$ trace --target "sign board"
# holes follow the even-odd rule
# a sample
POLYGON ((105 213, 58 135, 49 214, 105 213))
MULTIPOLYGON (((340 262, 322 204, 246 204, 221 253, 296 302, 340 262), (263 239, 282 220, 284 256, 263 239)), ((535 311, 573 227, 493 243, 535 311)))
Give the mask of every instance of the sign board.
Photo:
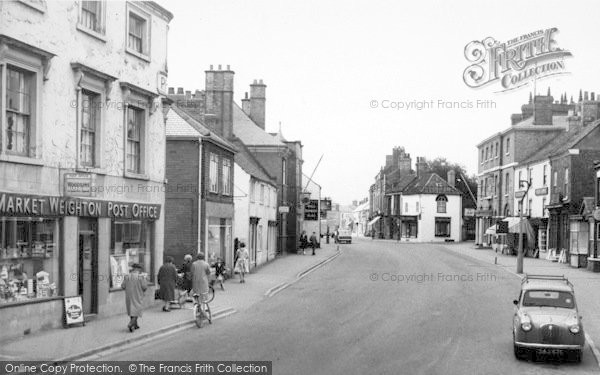
POLYGON ((318 210, 319 204, 319 200, 315 200, 311 199, 305 205, 305 210, 318 210))
POLYGON ((66 173, 64 176, 64 190, 65 196, 69 196, 90 197, 94 196, 93 191, 94 191, 92 179, 92 175, 84 173, 66 173))
POLYGON ((319 216, 317 211, 305 211, 304 216, 304 220, 307 221, 316 221, 320 218, 317 216, 319 216))
POLYGON ((289 213, 290 210, 289 206, 279 206, 278 208, 278 212, 281 213, 289 213))
POLYGON ((593 212, 593 217, 596 221, 600 221, 600 209, 595 209, 593 212))
POLYGON ((163 72, 158 72, 157 75, 157 89, 159 94, 164 96, 168 95, 168 89, 167 74, 163 72))
POLYGON ((70 325, 84 323, 84 317, 82 305, 82 296, 76 296, 74 297, 64 297, 64 306, 65 322, 68 327, 70 325))
POLYGON ((321 205, 321 210, 324 211, 330 211, 332 208, 332 203, 331 199, 322 199, 320 203, 321 205))
POLYGON ((465 208, 464 211, 464 216, 468 216, 471 217, 475 216, 475 208, 465 208))
POLYGON ((508 222, 506 221, 501 221, 497 223, 497 228, 496 233, 500 234, 503 233, 508 233, 508 222))
POLYGON ((519 191, 515 192, 515 198, 519 199, 525 196, 525 191, 519 191))
POLYGON ((319 220, 319 200, 310 199, 304 206, 304 220, 310 221, 319 220))
POLYGON ((535 194, 536 196, 547 195, 548 193, 548 187, 545 187, 541 188, 535 189, 535 194))

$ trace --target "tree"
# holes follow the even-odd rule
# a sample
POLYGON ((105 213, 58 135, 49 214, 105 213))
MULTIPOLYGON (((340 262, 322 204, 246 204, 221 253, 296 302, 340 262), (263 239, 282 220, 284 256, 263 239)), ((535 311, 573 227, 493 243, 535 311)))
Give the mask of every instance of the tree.
POLYGON ((463 196, 466 202, 472 202, 468 207, 476 207, 476 202, 473 202, 469 189, 469 187, 473 195, 477 198, 477 184, 475 176, 468 176, 465 168, 460 164, 448 161, 445 157, 438 157, 432 160, 426 160, 426 162, 430 171, 437 174, 446 180, 448 171, 454 170, 456 174, 456 178, 455 187, 463 193, 463 196), (466 181, 463 182, 463 176, 466 181))

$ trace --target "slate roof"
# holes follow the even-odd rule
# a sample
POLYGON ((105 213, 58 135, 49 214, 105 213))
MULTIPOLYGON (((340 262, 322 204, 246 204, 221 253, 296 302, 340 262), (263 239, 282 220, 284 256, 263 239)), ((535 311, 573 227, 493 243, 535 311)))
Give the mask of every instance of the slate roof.
POLYGON ((234 160, 245 172, 258 179, 275 186, 275 179, 268 174, 268 173, 250 152, 240 139, 236 138, 231 140, 239 151, 234 155, 234 160))
POLYGON ((457 189, 449 185, 447 181, 435 173, 426 173, 413 179, 404 189, 402 193, 407 195, 414 194, 436 194, 457 195, 461 195, 461 192, 457 189))
POLYGON ((233 132, 245 145, 252 146, 258 145, 275 146, 280 146, 285 147, 285 144, 272 135, 266 132, 254 123, 234 101, 233 108, 233 132))
MULTIPOLYGON (((188 114, 185 110, 181 109, 175 105, 171 105, 171 109, 168 114, 170 118, 171 113, 174 113, 173 127, 173 131, 177 130, 181 132, 190 132, 190 130, 184 129, 183 123, 187 124, 189 128, 195 130, 202 138, 211 140, 223 147, 227 148, 236 153, 237 149, 232 143, 215 133, 209 130, 208 128, 188 114)), ((177 136, 175 133, 171 136, 177 136)), ((167 133, 167 137, 171 134, 167 133)))
POLYGON ((200 138, 202 134, 192 126, 171 107, 168 111, 166 115, 166 133, 167 137, 181 137, 200 138))
POLYGON ((558 155, 574 147, 589 134, 600 125, 600 120, 586 126, 573 126, 567 131, 562 132, 552 139, 545 145, 532 154, 531 156, 519 164, 529 164, 541 161, 555 155, 558 155))
POLYGON ((398 178, 392 180, 387 184, 389 188, 388 194, 389 193, 395 193, 404 192, 404 190, 413 180, 417 178, 417 176, 415 173, 399 176, 398 178))

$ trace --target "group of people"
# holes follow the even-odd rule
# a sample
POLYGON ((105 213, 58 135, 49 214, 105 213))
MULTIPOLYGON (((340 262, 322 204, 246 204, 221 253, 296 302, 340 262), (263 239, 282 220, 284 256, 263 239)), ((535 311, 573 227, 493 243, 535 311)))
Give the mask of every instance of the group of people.
MULTIPOLYGON (((175 290, 178 285, 178 273, 182 273, 180 288, 190 293, 197 294, 201 300, 207 300, 210 284, 215 281, 219 282, 222 290, 224 290, 223 284, 226 274, 226 266, 222 258, 217 258, 215 265, 215 280, 210 281, 211 267, 204 259, 204 254, 199 252, 194 262, 192 255, 184 255, 184 262, 178 271, 174 263, 174 258, 170 256, 165 257, 165 262, 158 271, 157 280, 160 287, 156 296, 164 301, 163 311, 169 312, 171 302, 175 300, 175 290)), ((133 264, 129 275, 125 277, 121 287, 125 290, 127 315, 131 318, 127 327, 130 332, 139 329, 138 318, 142 316, 144 293, 148 287, 147 275, 142 272, 142 266, 138 264, 133 264)), ((240 274, 240 283, 245 283, 245 273, 249 273, 249 254, 244 243, 240 243, 236 251, 234 263, 236 272, 240 274)))
POLYGON ((309 245, 309 243, 312 249, 312 255, 315 255, 315 250, 318 244, 318 242, 315 231, 313 232, 309 240, 306 233, 306 231, 303 231, 300 237, 300 245, 303 255, 305 255, 306 249, 309 245))

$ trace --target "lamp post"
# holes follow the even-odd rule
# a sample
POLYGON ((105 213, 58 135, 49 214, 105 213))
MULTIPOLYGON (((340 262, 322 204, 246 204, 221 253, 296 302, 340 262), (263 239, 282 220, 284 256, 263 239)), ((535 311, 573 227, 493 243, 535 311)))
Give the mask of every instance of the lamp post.
POLYGON ((531 185, 528 180, 519 180, 519 188, 524 184, 528 185, 523 195, 520 200, 519 217, 519 240, 517 260, 517 267, 516 274, 523 274, 523 260, 524 256, 523 251, 523 206, 524 208, 523 201, 527 195, 531 185))

